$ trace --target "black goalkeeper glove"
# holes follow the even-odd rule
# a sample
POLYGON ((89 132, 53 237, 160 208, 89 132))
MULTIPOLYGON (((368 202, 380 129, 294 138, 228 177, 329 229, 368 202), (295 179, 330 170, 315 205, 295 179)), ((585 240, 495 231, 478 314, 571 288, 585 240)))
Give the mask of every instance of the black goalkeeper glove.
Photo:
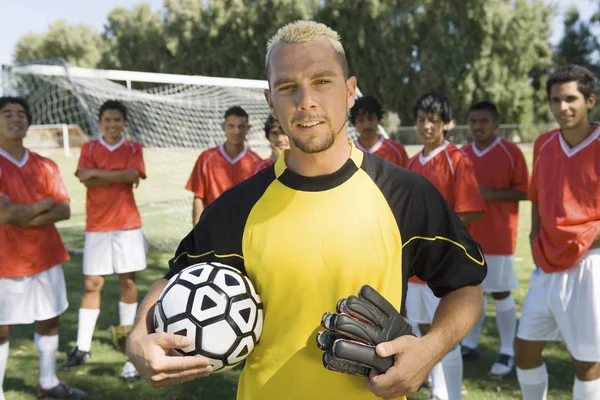
POLYGON ((393 356, 382 358, 376 354, 375 346, 380 343, 390 341, 400 336, 413 334, 411 326, 388 301, 370 286, 366 285, 359 290, 358 297, 352 296, 340 300, 336 307, 337 313, 324 313, 321 324, 327 331, 319 332, 317 336, 317 346, 324 351, 323 364, 328 369, 355 375, 366 376, 373 370, 379 373, 384 373, 394 364, 393 356))

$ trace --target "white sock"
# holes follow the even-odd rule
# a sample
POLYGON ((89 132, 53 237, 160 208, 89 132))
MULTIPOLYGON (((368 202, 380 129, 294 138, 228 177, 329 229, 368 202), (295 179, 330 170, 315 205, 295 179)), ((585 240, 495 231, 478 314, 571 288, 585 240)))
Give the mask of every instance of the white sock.
POLYGON ((573 388, 573 400, 591 400, 600 399, 600 378, 592 381, 580 381, 576 376, 573 388))
POLYGON ((445 356, 441 363, 443 367, 448 395, 448 400, 460 400, 462 395, 463 367, 463 362, 461 354, 460 346, 457 346, 445 356))
POLYGON ((4 399, 3 384, 4 377, 5 375, 8 357, 9 351, 9 343, 8 341, 3 344, 0 345, 0 399, 4 399))
POLYGON ((443 367, 441 362, 438 362, 433 368, 430 373, 431 379, 432 393, 440 399, 443 400, 449 400, 445 377, 443 367))
POLYGON ((546 400, 548 385, 548 376, 546 366, 547 365, 543 364, 536 368, 523 370, 517 367, 517 375, 523 398, 523 400, 546 400))
POLYGON ((509 297, 501 300, 495 300, 496 312, 496 320, 501 342, 500 353, 512 356, 514 356, 514 350, 513 343, 515 339, 517 323, 516 308, 514 299, 511 294, 509 297))
POLYGON ((42 388, 49 389, 54 387, 60 383, 56 375, 56 358, 58 347, 59 338, 58 335, 48 336, 40 335, 37 331, 34 335, 34 342, 38 351, 39 359, 39 366, 40 378, 39 383, 42 388))
POLYGON ((135 319, 138 303, 127 303, 119 302, 119 320, 121 326, 133 325, 135 319))
POLYGON ((80 308, 79 311, 78 327, 77 342, 77 346, 80 351, 89 352, 91 349, 91 345, 95 326, 101 309, 88 309, 80 308))
POLYGON ((484 294, 483 299, 483 303, 482 310, 480 314, 479 318, 475 325, 465 338, 464 338, 461 345, 474 349, 476 349, 478 346, 481 330, 485 319, 487 306, 487 298, 484 294))

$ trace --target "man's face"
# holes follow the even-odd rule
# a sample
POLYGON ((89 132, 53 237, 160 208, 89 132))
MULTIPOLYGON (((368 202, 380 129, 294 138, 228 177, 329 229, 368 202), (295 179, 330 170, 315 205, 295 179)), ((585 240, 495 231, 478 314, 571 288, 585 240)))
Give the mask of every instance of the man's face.
POLYGON ((336 137, 345 127, 348 108, 353 106, 357 80, 353 77, 346 80, 336 53, 331 44, 326 39, 318 39, 307 43, 297 44, 277 44, 271 54, 269 73, 269 90, 265 90, 265 96, 272 110, 273 117, 279 121, 283 130, 295 146, 305 153, 316 153, 324 151, 332 146, 336 137))
POLYGON ((25 137, 29 124, 25 109, 20 104, 14 103, 7 103, 0 111, 0 139, 10 141, 17 139, 22 139, 25 137))
POLYGON ((571 82, 559 83, 552 85, 550 93, 550 106, 552 114, 559 125, 562 129, 571 129, 583 123, 587 123, 589 111, 596 105, 596 96, 593 94, 586 99, 582 93, 578 90, 578 85, 576 81, 571 82))
POLYGON ((235 115, 229 115, 223 123, 222 127, 225 133, 226 139, 227 142, 234 145, 243 145, 246 135, 250 128, 247 118, 235 115))
POLYGON ((269 132, 269 140, 272 153, 277 155, 281 154, 284 150, 289 148, 289 139, 285 133, 281 130, 280 125, 276 120, 273 124, 273 126, 269 132))
POLYGON ((469 114, 468 121, 469 131, 471 135, 476 142, 487 142, 495 133, 498 126, 498 122, 492 113, 486 110, 472 110, 469 114))
POLYGON ((440 145, 444 140, 444 130, 446 130, 448 126, 442 119, 440 115, 436 113, 428 113, 422 110, 418 110, 416 124, 417 134, 423 145, 440 145))
POLYGON ((370 113, 365 114, 361 114, 357 115, 354 119, 354 125, 356 129, 360 136, 366 138, 370 138, 378 135, 378 128, 379 120, 376 114, 370 113))
POLYGON ((108 109, 103 112, 100 118, 99 122, 103 132, 104 139, 108 141, 117 141, 120 139, 127 122, 123 114, 119 110, 113 109, 108 109))

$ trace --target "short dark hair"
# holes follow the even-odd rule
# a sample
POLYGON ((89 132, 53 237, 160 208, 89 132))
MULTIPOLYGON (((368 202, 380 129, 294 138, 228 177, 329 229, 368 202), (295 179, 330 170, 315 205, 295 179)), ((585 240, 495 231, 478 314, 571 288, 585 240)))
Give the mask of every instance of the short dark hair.
POLYGON ((441 93, 432 92, 423 95, 418 98, 413 108, 413 115, 416 121, 419 110, 429 113, 439 114, 445 124, 452 121, 452 114, 450 102, 447 96, 441 93))
POLYGON ((4 108, 7 104, 18 104, 22 106, 26 114, 26 117, 30 126, 32 122, 32 116, 30 108, 28 103, 26 99, 22 97, 2 96, 0 99, 0 110, 4 108))
POLYGON ((226 110, 224 117, 225 121, 229 116, 234 115, 240 117, 244 117, 248 120, 249 119, 249 115, 248 114, 242 107, 238 106, 233 106, 226 110))
POLYGON ((588 99, 591 95, 596 93, 597 80, 593 73, 588 69, 579 65, 572 64, 570 65, 564 66, 557 69, 551 74, 546 84, 547 97, 550 99, 552 85, 576 81, 578 86, 578 91, 582 93, 585 99, 588 99))
POLYGON ((277 120, 270 114, 269 115, 266 121, 265 120, 264 129, 266 138, 269 139, 269 134, 270 132, 273 128, 274 124, 277 120))
POLYGON ((110 110, 116 110, 120 112, 123 116, 126 121, 127 119, 127 108, 121 101, 115 100, 109 100, 104 102, 101 106, 99 110, 98 117, 100 119, 105 111, 110 110))
POLYGON ((488 101, 484 101, 473 104, 470 108, 468 112, 475 111, 488 111, 496 122, 499 118, 499 114, 496 106, 492 103, 488 101))
POLYGON ((350 113, 350 120, 353 125, 356 117, 362 115, 375 114, 380 121, 383 117, 383 109, 381 104, 379 100, 373 96, 367 95, 360 98, 356 100, 355 105, 351 108, 350 113))

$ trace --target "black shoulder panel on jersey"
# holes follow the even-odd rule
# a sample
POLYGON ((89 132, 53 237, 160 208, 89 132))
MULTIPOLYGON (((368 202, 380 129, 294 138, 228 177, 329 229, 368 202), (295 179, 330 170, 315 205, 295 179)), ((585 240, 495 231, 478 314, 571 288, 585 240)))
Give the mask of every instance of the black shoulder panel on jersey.
POLYGON ((406 277, 414 275, 427 282, 436 295, 440 297, 449 292, 464 286, 481 284, 486 274, 486 264, 479 246, 470 235, 465 227, 437 189, 423 176, 405 169, 372 154, 365 154, 361 168, 370 176, 383 193, 394 215, 399 228, 403 244, 402 259, 403 271, 406 277))
POLYGON ((205 209, 195 227, 181 242, 174 256, 169 262, 170 271, 164 277, 168 279, 186 267, 197 263, 213 261, 221 262, 236 268, 245 274, 244 257, 242 253, 242 239, 246 222, 250 212, 256 203, 262 196, 268 187, 275 179, 274 166, 273 164, 225 192, 205 209))

